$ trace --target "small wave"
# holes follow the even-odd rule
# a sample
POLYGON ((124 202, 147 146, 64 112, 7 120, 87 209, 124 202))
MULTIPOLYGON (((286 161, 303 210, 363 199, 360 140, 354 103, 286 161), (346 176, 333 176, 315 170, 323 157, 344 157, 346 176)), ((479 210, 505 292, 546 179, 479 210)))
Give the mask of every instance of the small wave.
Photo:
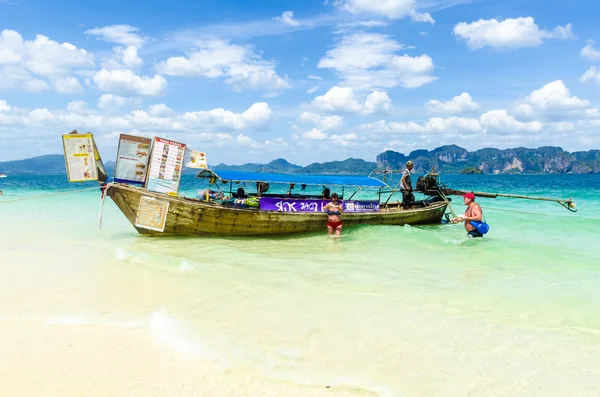
POLYGON ((142 263, 146 261, 149 255, 142 253, 136 253, 128 251, 120 247, 117 247, 115 254, 117 260, 122 261, 129 261, 137 263, 142 263))
POLYGON ((181 262, 179 269, 182 272, 191 272, 195 270, 198 267, 197 264, 191 262, 187 260, 185 260, 181 262))
POLYGON ((206 264, 186 259, 181 262, 179 267, 179 271, 184 273, 191 272, 202 268, 209 267, 206 264))
POLYGON ((189 334, 181 323, 167 314, 164 308, 152 313, 150 320, 150 329, 155 338, 161 343, 167 346, 178 353, 192 359, 199 359, 213 361, 219 361, 220 355, 207 347, 200 341, 190 336, 189 334))
POLYGON ((447 244, 457 246, 463 245, 467 240, 465 238, 461 238, 459 239, 442 239, 442 243, 445 244, 447 244))

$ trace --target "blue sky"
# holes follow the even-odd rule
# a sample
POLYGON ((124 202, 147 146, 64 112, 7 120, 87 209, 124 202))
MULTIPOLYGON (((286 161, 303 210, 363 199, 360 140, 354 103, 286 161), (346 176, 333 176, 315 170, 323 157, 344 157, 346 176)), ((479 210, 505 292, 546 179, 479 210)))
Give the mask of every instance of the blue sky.
POLYGON ((446 144, 457 144, 472 150, 480 148, 557 145, 569 150, 600 148, 600 34, 593 17, 600 14, 600 3, 591 1, 394 0, 262 1, 70 1, 0 0, 0 161, 61 152, 60 135, 75 129, 93 132, 105 159, 114 159, 119 133, 129 133, 180 140, 194 149, 206 151, 210 163, 266 162, 281 156, 299 164, 357 157, 373 160, 378 153, 390 149, 406 153, 419 148, 431 149, 446 144))

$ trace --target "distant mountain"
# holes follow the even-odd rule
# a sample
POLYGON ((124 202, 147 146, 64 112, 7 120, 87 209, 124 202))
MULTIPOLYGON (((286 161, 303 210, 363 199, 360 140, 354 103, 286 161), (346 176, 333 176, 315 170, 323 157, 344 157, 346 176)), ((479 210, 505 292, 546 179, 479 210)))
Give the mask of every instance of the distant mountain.
POLYGON ((66 174, 64 155, 44 155, 42 156, 34 157, 29 159, 0 162, 0 173, 7 174, 66 174))
MULTIPOLYGON (((360 159, 351 158, 341 161, 314 163, 304 167, 292 164, 281 158, 267 164, 257 163, 249 163, 241 165, 232 165, 220 164, 210 168, 256 172, 310 174, 367 174, 376 168, 400 170, 404 168, 406 161, 412 160, 415 166, 415 173, 424 173, 429 171, 435 166, 438 171, 448 174, 475 173, 475 168, 483 173, 553 173, 563 174, 568 173, 579 174, 600 173, 600 150, 581 151, 570 153, 559 147, 541 147, 537 149, 517 148, 504 150, 487 148, 471 152, 456 145, 449 145, 430 150, 416 150, 406 155, 399 152, 388 150, 378 155, 375 162, 370 162, 360 159)), ((65 174, 65 164, 63 155, 46 155, 23 160, 0 162, 0 173, 9 174, 65 174)), ((114 161, 109 161, 104 164, 110 177, 114 174, 114 161)), ((199 170, 193 169, 184 169, 184 174, 195 174, 199 170)))
POLYGON ((313 163, 296 171, 296 173, 305 174, 365 174, 370 172, 377 168, 377 164, 373 162, 368 162, 362 159, 349 158, 345 160, 321 163, 313 163))
POLYGON ((287 160, 281 158, 272 161, 268 164, 252 163, 248 163, 241 165, 227 165, 222 163, 214 167, 216 169, 229 170, 240 171, 253 172, 276 173, 293 173, 302 168, 301 166, 295 165, 288 162, 287 160))
POLYGON ((104 163, 106 171, 109 176, 113 176, 114 174, 114 170, 116 163, 113 161, 108 161, 104 163))
POLYGON ((464 169, 476 168, 485 173, 499 174, 504 173, 544 173, 559 174, 572 173, 579 174, 600 173, 600 150, 570 153, 559 147, 541 147, 537 149, 519 148, 502 150, 491 148, 482 149, 472 152, 455 145, 441 147, 431 151, 423 150, 414 151, 407 155, 393 151, 387 151, 377 156, 377 164, 379 168, 396 169, 402 169, 408 159, 413 160, 416 173, 423 173, 431 170, 434 165, 439 172, 460 174, 464 169))

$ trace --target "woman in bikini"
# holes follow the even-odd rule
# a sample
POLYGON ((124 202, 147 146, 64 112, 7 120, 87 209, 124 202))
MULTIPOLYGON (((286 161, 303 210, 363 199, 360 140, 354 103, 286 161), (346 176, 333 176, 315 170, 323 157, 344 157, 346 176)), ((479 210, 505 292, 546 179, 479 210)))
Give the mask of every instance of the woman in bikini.
POLYGON ((341 215, 343 213, 343 209, 341 204, 339 201, 337 193, 333 193, 331 196, 331 201, 324 208, 324 212, 328 213, 328 218, 327 227, 329 235, 333 235, 335 231, 337 237, 341 235, 342 226, 342 222, 341 215))

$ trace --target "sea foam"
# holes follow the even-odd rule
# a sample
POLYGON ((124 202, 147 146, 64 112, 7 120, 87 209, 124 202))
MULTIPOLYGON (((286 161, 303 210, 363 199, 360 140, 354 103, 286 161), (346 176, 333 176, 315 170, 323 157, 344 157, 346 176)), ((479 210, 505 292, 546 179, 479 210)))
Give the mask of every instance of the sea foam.
POLYGON ((163 308, 152 313, 150 320, 150 329, 153 335, 159 342, 180 354, 191 359, 198 359, 212 361, 216 361, 220 358, 219 354, 206 346, 199 340, 190 335, 181 322, 172 317, 167 314, 166 310, 163 308))

